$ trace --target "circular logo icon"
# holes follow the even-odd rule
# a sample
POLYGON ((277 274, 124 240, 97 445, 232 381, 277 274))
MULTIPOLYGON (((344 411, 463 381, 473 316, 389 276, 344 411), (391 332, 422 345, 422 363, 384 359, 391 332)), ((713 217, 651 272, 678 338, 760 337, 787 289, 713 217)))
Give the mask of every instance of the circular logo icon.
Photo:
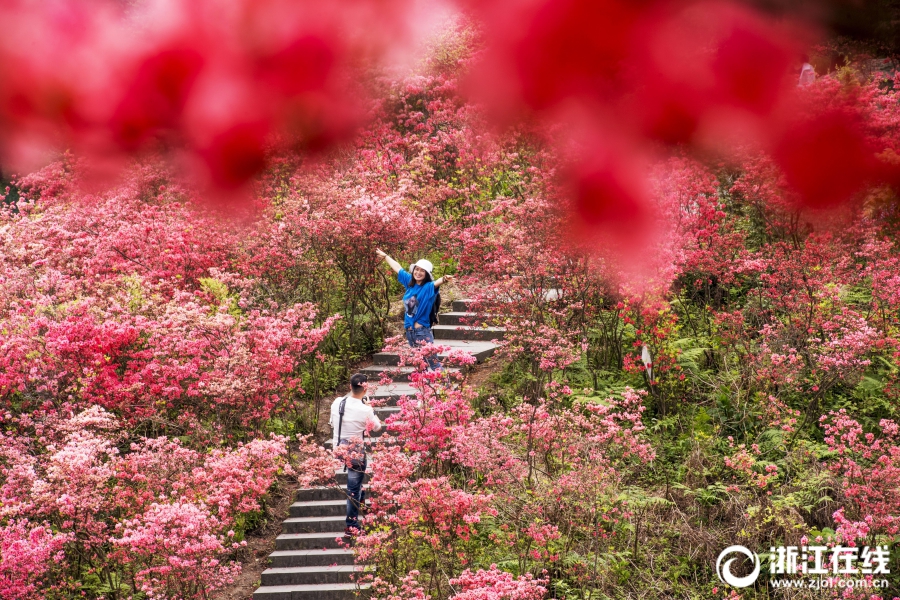
POLYGON ((733 587, 740 588, 747 587, 753 584, 758 578, 760 571, 760 562, 757 554, 740 545, 734 545, 726 548, 719 555, 716 562, 716 571, 719 578, 722 582, 733 587), (754 569, 750 574, 742 577, 739 577, 731 573, 731 565, 738 557, 731 557, 722 564, 723 559, 729 555, 737 553, 753 560, 754 564, 754 569))

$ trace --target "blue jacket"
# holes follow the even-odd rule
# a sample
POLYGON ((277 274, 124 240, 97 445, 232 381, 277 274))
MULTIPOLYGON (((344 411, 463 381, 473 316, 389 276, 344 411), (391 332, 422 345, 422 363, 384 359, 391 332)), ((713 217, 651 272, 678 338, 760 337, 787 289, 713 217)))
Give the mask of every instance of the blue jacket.
POLYGON ((403 301, 405 309, 404 324, 405 328, 413 327, 416 322, 425 327, 430 327, 430 315, 437 291, 432 280, 422 285, 410 285, 413 281, 411 274, 402 268, 397 275, 398 281, 406 287, 406 291, 403 297, 403 301))

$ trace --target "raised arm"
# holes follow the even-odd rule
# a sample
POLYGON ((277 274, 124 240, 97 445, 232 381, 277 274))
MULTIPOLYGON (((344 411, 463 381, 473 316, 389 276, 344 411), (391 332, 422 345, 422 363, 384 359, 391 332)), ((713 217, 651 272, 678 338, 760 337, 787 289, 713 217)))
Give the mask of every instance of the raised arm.
POLYGON ((402 268, 400 264, 380 249, 376 249, 376 254, 380 257, 384 259, 396 273, 399 273, 402 268))
POLYGON ((367 429, 368 431, 375 432, 380 431, 382 427, 382 423, 374 412, 370 407, 371 413, 367 420, 368 424, 367 429))
POLYGON ((455 280, 455 276, 451 275, 445 275, 440 278, 434 281, 434 287, 440 287, 443 283, 447 283, 451 282, 455 280))

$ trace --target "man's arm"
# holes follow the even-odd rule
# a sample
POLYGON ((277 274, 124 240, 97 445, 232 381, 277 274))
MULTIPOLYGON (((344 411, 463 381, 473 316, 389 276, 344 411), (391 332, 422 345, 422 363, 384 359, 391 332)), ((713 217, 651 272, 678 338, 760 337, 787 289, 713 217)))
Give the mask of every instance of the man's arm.
POLYGON ((372 427, 370 431, 376 432, 382 429, 382 424, 373 410, 370 406, 370 415, 368 420, 372 423, 372 427))
POLYGON ((379 249, 376 249, 376 253, 379 257, 383 258, 396 273, 398 273, 402 270, 402 266, 395 260, 384 252, 379 249))

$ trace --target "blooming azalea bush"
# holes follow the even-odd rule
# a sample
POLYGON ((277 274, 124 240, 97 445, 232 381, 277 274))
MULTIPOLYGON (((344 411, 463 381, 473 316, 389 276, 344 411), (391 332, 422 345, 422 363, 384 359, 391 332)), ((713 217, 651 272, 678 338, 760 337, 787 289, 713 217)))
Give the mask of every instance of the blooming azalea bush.
POLYGON ((190 191, 165 186, 165 174, 153 166, 134 171, 133 178, 112 192, 85 199, 78 166, 63 161, 19 182, 20 199, 3 210, 3 263, 2 322, 0 396, 24 410, 63 403, 96 404, 119 412, 131 423, 213 422, 219 435, 232 435, 236 426, 260 428, 268 419, 296 411, 295 400, 303 394, 302 373, 338 318, 320 318, 317 308, 309 303, 280 304, 254 294, 253 282, 227 268, 241 257, 237 242, 243 227, 200 212, 185 203, 190 191))
POLYGON ((496 565, 491 565, 490 570, 479 570, 475 573, 467 569, 457 578, 451 581, 451 585, 458 586, 459 591, 451 597, 458 600, 504 599, 514 600, 538 600, 544 597, 547 591, 542 585, 546 580, 534 580, 530 573, 516 578, 509 573, 498 570, 496 565))
MULTIPOLYGON (((422 384, 420 394, 401 405, 401 412, 387 421, 404 443, 374 450, 370 505, 365 533, 356 542, 359 558, 394 567, 379 570, 372 581, 376 594, 393 597, 402 589, 433 596, 462 597, 544 597, 547 571, 559 573, 561 556, 571 552, 587 555, 593 548, 625 539, 623 526, 629 510, 619 491, 630 473, 654 459, 655 452, 643 438, 642 394, 627 389, 622 398, 611 398, 600 404, 577 404, 568 409, 562 407, 570 391, 564 390, 551 402, 522 403, 514 412, 475 419, 470 410, 459 412, 459 403, 468 393, 446 382, 422 384), (510 555, 518 557, 518 577, 489 563, 510 555), (407 573, 423 561, 441 568, 407 573), (409 428, 409 419, 421 419, 422 426, 409 428), (458 578, 447 581, 446 573, 459 573, 458 578)), ((585 580, 590 580, 590 566, 583 562, 585 580)))
POLYGON ((141 593, 158 598, 200 598, 232 581, 241 570, 232 553, 241 546, 248 515, 260 510, 260 503, 285 465, 286 441, 283 437, 255 440, 231 449, 205 453, 185 448, 176 438, 139 439, 126 452, 119 449, 125 437, 121 421, 102 408, 97 406, 75 413, 70 407, 17 418, 7 414, 3 424, 15 426, 17 434, 6 432, 0 440, 0 495, 3 499, 2 575, 12 583, 4 587, 3 598, 50 597, 84 593, 126 595, 141 593))
POLYGON ((900 452, 894 442, 898 433, 898 427, 893 420, 884 419, 879 423, 880 435, 871 432, 865 433, 859 423, 849 416, 845 408, 821 417, 826 443, 835 456, 829 467, 839 476, 844 495, 850 503, 841 510, 838 529, 847 540, 862 539, 874 540, 878 534, 885 534, 892 540, 900 531, 898 520, 897 498, 897 457, 900 452), (864 522, 865 526, 859 534, 850 534, 848 527, 854 523, 854 516, 857 523, 864 522))
POLYGON ((65 543, 70 540, 72 534, 54 533, 50 528, 43 525, 30 522, 26 519, 20 520, 8 519, 7 524, 0 531, 0 582, 4 588, 3 597, 16 600, 35 597, 42 590, 51 590, 55 592, 59 590, 59 571, 58 566, 63 560, 65 543))
MULTIPOLYGON (((443 273, 460 274, 461 291, 476 301, 470 325, 504 327, 493 365, 470 386, 462 374, 425 372, 426 357, 442 354, 445 366, 471 366, 471 355, 437 346, 399 352, 416 391, 386 423, 398 444, 376 444, 365 533, 356 544, 360 560, 375 562, 372 597, 393 599, 739 596, 719 586, 712 566, 720 549, 738 542, 757 551, 819 537, 829 543, 894 543, 897 520, 895 463, 898 375, 897 125, 896 76, 852 67, 799 89, 789 75, 799 35, 793 21, 730 2, 490 2, 470 5, 429 43, 421 63, 386 69, 413 13, 408 4, 355 2, 339 11, 302 2, 228 2, 142 2, 122 14, 86 3, 11 3, 0 10, 12 25, 0 44, 0 156, 4 169, 59 144, 72 150, 27 176, 8 178, 0 215, 0 592, 5 597, 204 597, 236 577, 235 552, 286 460, 287 440, 267 432, 298 433, 296 474, 302 485, 332 484, 337 460, 312 439, 323 397, 369 352, 406 346, 395 330, 400 286, 374 254, 378 247, 407 262, 427 255, 443 273), (95 78, 71 77, 84 64, 102 64, 95 78), (145 36, 122 36, 136 22, 145 36)), ((769 595, 760 584, 741 593, 746 598, 769 595)))

